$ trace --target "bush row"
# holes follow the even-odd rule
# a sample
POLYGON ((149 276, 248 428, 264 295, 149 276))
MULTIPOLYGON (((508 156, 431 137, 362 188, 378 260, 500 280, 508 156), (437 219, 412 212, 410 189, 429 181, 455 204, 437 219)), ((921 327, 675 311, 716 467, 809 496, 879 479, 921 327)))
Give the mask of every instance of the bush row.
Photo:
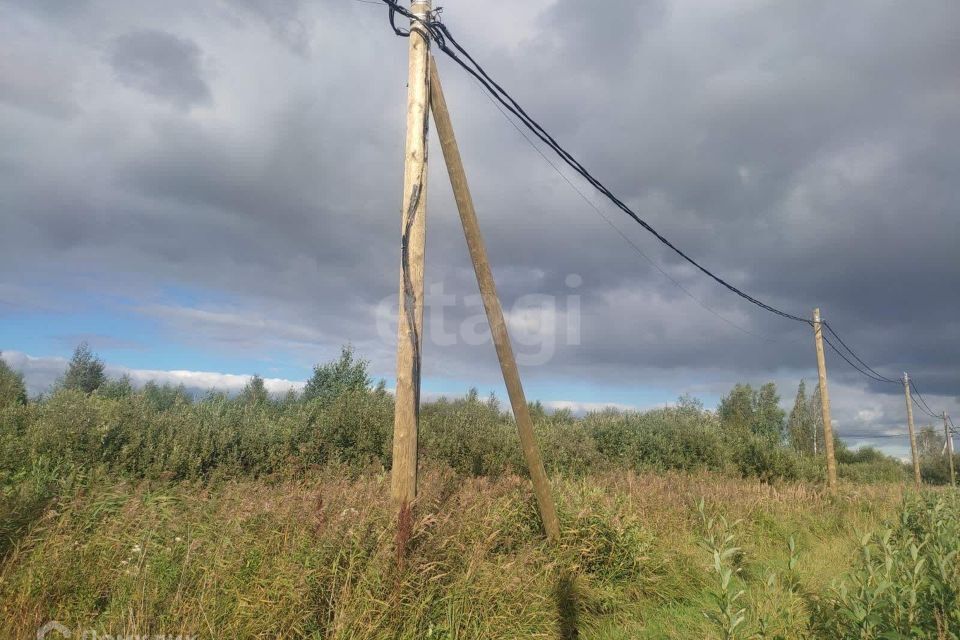
MULTIPOLYGON (((63 388, 38 402, 10 405, 0 410, 0 473, 8 478, 38 464, 74 465, 80 468, 100 468, 131 477, 187 479, 275 474, 335 462, 360 470, 370 464, 390 468, 394 398, 382 389, 349 389, 333 397, 274 401, 212 394, 196 401, 174 389, 155 388, 114 394, 88 393, 63 388)), ((695 402, 681 401, 677 406, 642 412, 607 410, 578 418, 565 411, 550 414, 537 405, 531 407, 546 468, 553 473, 580 474, 619 468, 725 472, 746 477, 818 480, 824 476, 822 459, 802 455, 774 441, 728 425, 695 402)), ((473 392, 461 399, 425 403, 421 413, 420 457, 438 461, 465 475, 492 475, 526 472, 513 419, 494 399, 483 401, 473 392)), ((856 481, 903 480, 903 465, 881 454, 859 456, 839 450, 841 475, 856 481)))

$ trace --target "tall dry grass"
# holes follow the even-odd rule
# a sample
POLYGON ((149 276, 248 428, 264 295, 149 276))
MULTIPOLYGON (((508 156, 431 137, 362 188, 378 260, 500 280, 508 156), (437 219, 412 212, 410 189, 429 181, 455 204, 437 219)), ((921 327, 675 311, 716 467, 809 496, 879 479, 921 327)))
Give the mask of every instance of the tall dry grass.
MULTIPOLYGON (((332 467, 299 478, 237 479, 215 482, 117 481, 109 477, 92 478, 49 507, 14 546, 0 568, 0 637, 30 637, 44 620, 57 619, 75 629, 99 629, 101 633, 191 633, 210 638, 422 638, 705 637, 713 631, 703 612, 708 606, 709 560, 698 545, 700 529, 697 501, 702 498, 707 509, 743 522, 743 578, 749 586, 763 583, 768 569, 781 563, 787 537, 796 535, 800 557, 799 582, 815 592, 851 565, 857 530, 872 527, 895 512, 900 490, 893 487, 865 487, 834 498, 809 485, 770 485, 708 473, 612 473, 589 477, 563 477, 555 481, 564 536, 557 548, 545 544, 527 480, 517 476, 467 478, 441 466, 425 468, 405 564, 396 563, 387 474, 381 471, 355 476, 348 469, 332 467)), ((809 612, 786 589, 749 596, 751 615, 788 608, 803 619, 809 612)))

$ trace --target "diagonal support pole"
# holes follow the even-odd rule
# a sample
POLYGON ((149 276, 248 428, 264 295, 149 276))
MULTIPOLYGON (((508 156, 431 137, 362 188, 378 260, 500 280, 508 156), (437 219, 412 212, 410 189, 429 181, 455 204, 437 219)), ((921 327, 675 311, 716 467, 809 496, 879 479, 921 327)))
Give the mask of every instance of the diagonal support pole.
POLYGON ((431 106, 437 131, 485 309, 493 340, 517 425, 524 456, 528 467, 545 532, 551 541, 556 541, 561 534, 550 484, 539 451, 528 406, 523 389, 487 254, 477 219, 465 172, 440 82, 435 60, 430 56, 430 85, 431 106))

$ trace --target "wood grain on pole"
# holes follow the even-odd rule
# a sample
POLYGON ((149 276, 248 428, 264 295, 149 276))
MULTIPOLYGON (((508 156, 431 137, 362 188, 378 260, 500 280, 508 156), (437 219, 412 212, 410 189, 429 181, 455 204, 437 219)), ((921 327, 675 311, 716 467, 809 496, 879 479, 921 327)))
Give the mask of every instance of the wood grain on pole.
MULTIPOLYGON (((401 230, 401 272, 399 288, 399 310, 395 410, 392 470, 392 497, 401 509, 406 509, 416 496, 417 484, 418 431, 423 315, 423 276, 427 182, 427 136, 429 120, 429 39, 420 25, 411 21, 409 43, 408 88, 401 230)), ((415 16, 426 18, 432 4, 427 0, 411 2, 411 9, 415 16)))
POLYGON ((824 437, 824 445, 827 461, 827 474, 828 486, 831 490, 835 490, 837 486, 837 473, 832 430, 832 426, 825 360, 822 336, 822 327, 819 308, 815 308, 813 314, 813 323, 818 370, 819 387, 821 402, 821 407, 824 437))
POLYGON ((952 486, 956 486, 955 471, 954 467, 952 434, 950 432, 948 425, 948 420, 947 413, 944 411, 942 415, 944 424, 944 430, 946 442, 946 448, 949 464, 950 478, 952 486))
POLYGON ((531 478, 545 532, 552 541, 559 538, 559 525, 550 484, 541 459, 528 406, 522 386, 511 343, 476 215, 465 172, 440 82, 435 61, 431 55, 430 62, 431 104, 438 136, 450 179, 498 358, 518 429, 522 448, 531 478))
POLYGON ((910 386, 908 374, 905 372, 903 376, 908 423, 908 430, 914 471, 915 483, 917 489, 921 489, 921 475, 915 434, 910 386))

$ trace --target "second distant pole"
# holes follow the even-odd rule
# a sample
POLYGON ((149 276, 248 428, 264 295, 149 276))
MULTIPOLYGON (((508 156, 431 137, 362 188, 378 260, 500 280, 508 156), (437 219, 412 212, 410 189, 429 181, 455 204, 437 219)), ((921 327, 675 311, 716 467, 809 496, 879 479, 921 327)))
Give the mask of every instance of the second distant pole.
POLYGON ((949 466, 951 485, 956 486, 955 472, 953 454, 953 441, 952 434, 948 426, 948 420, 947 413, 944 411, 942 415, 944 424, 944 430, 946 441, 946 450, 949 462, 949 466))
POLYGON ((909 438, 910 442, 915 481, 915 485, 918 490, 921 488, 921 474, 916 441, 913 416, 912 403, 910 388, 910 383, 908 374, 904 371, 903 380, 907 413, 909 438))
POLYGON ((822 334, 822 327, 820 309, 816 308, 813 312, 813 324, 818 371, 818 377, 824 437, 824 447, 826 455, 828 487, 832 490, 837 490, 837 471, 835 458, 829 397, 822 334))

